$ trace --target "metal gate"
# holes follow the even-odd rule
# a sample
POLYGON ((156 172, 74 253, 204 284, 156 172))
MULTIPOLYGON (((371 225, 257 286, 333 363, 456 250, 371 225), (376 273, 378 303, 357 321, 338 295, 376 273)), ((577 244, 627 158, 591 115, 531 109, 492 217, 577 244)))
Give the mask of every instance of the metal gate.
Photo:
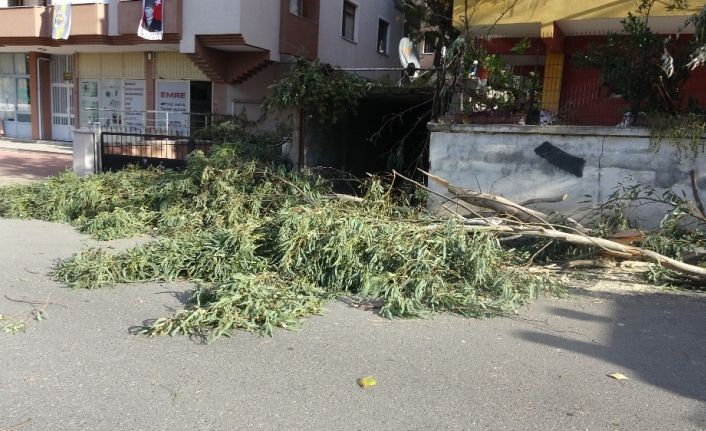
POLYGON ((191 137, 149 134, 141 134, 106 131, 100 133, 101 171, 114 171, 122 169, 129 165, 138 165, 144 167, 161 167, 171 169, 183 169, 186 165, 187 156, 195 150, 200 150, 207 152, 211 145, 210 141, 191 137))
POLYGON ((50 61, 52 118, 52 139, 62 141, 72 141, 72 131, 74 127, 73 100, 73 64, 72 57, 67 55, 53 55, 50 61))

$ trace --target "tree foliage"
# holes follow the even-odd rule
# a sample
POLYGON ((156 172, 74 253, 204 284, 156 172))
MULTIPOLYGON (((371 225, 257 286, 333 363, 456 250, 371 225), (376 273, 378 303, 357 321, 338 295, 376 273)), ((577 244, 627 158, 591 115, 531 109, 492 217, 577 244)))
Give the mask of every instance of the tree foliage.
POLYGON ((689 76, 689 70, 683 67, 675 68, 672 73, 665 65, 665 52, 671 52, 675 63, 683 65, 688 57, 689 47, 671 38, 662 36, 652 31, 649 24, 650 12, 656 0, 641 0, 635 12, 631 12, 622 22, 623 34, 613 33, 608 35, 604 43, 591 45, 588 50, 577 55, 574 59, 578 65, 596 67, 601 73, 603 84, 609 88, 613 93, 621 95, 628 103, 630 112, 636 114, 640 112, 660 112, 675 113, 686 108, 688 101, 681 92, 681 88, 689 76))
POLYGON ((366 93, 368 87, 363 79, 354 74, 334 69, 330 66, 322 63, 318 60, 309 60, 302 58, 296 58, 289 72, 280 80, 269 87, 269 93, 265 100, 265 107, 269 110, 282 110, 293 109, 302 110, 305 115, 310 117, 322 124, 332 124, 337 122, 347 113, 356 109, 360 100, 366 93))

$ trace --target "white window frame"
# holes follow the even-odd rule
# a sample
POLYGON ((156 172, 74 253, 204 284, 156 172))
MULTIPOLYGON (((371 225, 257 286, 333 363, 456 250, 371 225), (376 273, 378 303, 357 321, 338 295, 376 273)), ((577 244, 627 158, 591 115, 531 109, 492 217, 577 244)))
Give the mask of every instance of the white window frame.
POLYGON ((378 24, 377 31, 375 39, 376 43, 376 47, 375 48, 377 53, 385 56, 389 56, 390 50, 390 42, 391 24, 389 20, 382 16, 378 16, 378 24), (383 21, 387 26, 385 37, 386 38, 385 43, 385 51, 381 52, 379 49, 379 39, 378 39, 380 31, 380 25, 383 21))
POLYGON ((341 4, 341 28, 340 30, 341 38, 349 42, 354 43, 358 43, 358 35, 360 16, 360 5, 356 2, 349 0, 344 0, 341 4), (353 23, 353 39, 346 37, 344 31, 344 19, 345 6, 347 2, 355 7, 355 13, 353 23))

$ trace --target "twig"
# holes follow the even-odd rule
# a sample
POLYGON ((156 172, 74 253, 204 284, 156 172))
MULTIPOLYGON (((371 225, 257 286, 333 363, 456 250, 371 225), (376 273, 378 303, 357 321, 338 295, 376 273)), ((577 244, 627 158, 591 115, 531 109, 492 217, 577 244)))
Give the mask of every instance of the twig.
POLYGON ((13 299, 6 295, 4 295, 5 299, 12 302, 21 303, 25 303, 31 305, 41 305, 45 304, 52 305, 56 305, 68 309, 68 307, 62 304, 57 303, 53 302, 28 301, 26 300, 13 299))
POLYGON ((524 266, 524 267, 528 268, 532 265, 535 258, 549 246, 554 242, 553 240, 549 240, 548 242, 535 253, 533 254, 524 266))
POLYGON ((700 198, 699 194, 699 190, 696 183, 695 174, 695 170, 693 169, 689 171, 689 172, 694 200, 696 204, 698 209, 702 216, 704 221, 706 221, 706 212, 703 203, 700 198))
POLYGON ((32 421, 32 418, 28 418, 28 419, 22 422, 15 425, 11 426, 10 427, 1 429, 0 431, 10 431, 18 428, 32 421))
POLYGON ((566 201, 568 194, 562 194, 564 195, 554 197, 538 198, 529 199, 518 204, 522 206, 526 206, 538 203, 554 203, 566 201))
POLYGON ((360 203, 364 202, 363 198, 345 194, 333 193, 332 194, 324 196, 323 195, 323 199, 336 200, 351 202, 360 203))

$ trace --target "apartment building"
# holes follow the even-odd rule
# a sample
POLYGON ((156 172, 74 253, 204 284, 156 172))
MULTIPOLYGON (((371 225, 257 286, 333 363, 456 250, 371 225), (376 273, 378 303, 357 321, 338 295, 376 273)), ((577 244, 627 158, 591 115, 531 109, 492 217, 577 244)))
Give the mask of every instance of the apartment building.
POLYGON ((119 125, 139 129, 151 121, 162 121, 177 129, 188 129, 191 113, 237 114, 244 110, 257 117, 267 88, 285 69, 292 55, 303 55, 342 67, 398 67, 397 43, 402 36, 402 22, 392 0, 29 0, 0 0, 0 132, 7 137, 38 139, 71 140, 72 129, 98 122, 105 126, 119 125), (138 37, 138 28, 150 13, 159 13, 159 38, 138 37), (68 34, 57 36, 57 15, 68 34))

